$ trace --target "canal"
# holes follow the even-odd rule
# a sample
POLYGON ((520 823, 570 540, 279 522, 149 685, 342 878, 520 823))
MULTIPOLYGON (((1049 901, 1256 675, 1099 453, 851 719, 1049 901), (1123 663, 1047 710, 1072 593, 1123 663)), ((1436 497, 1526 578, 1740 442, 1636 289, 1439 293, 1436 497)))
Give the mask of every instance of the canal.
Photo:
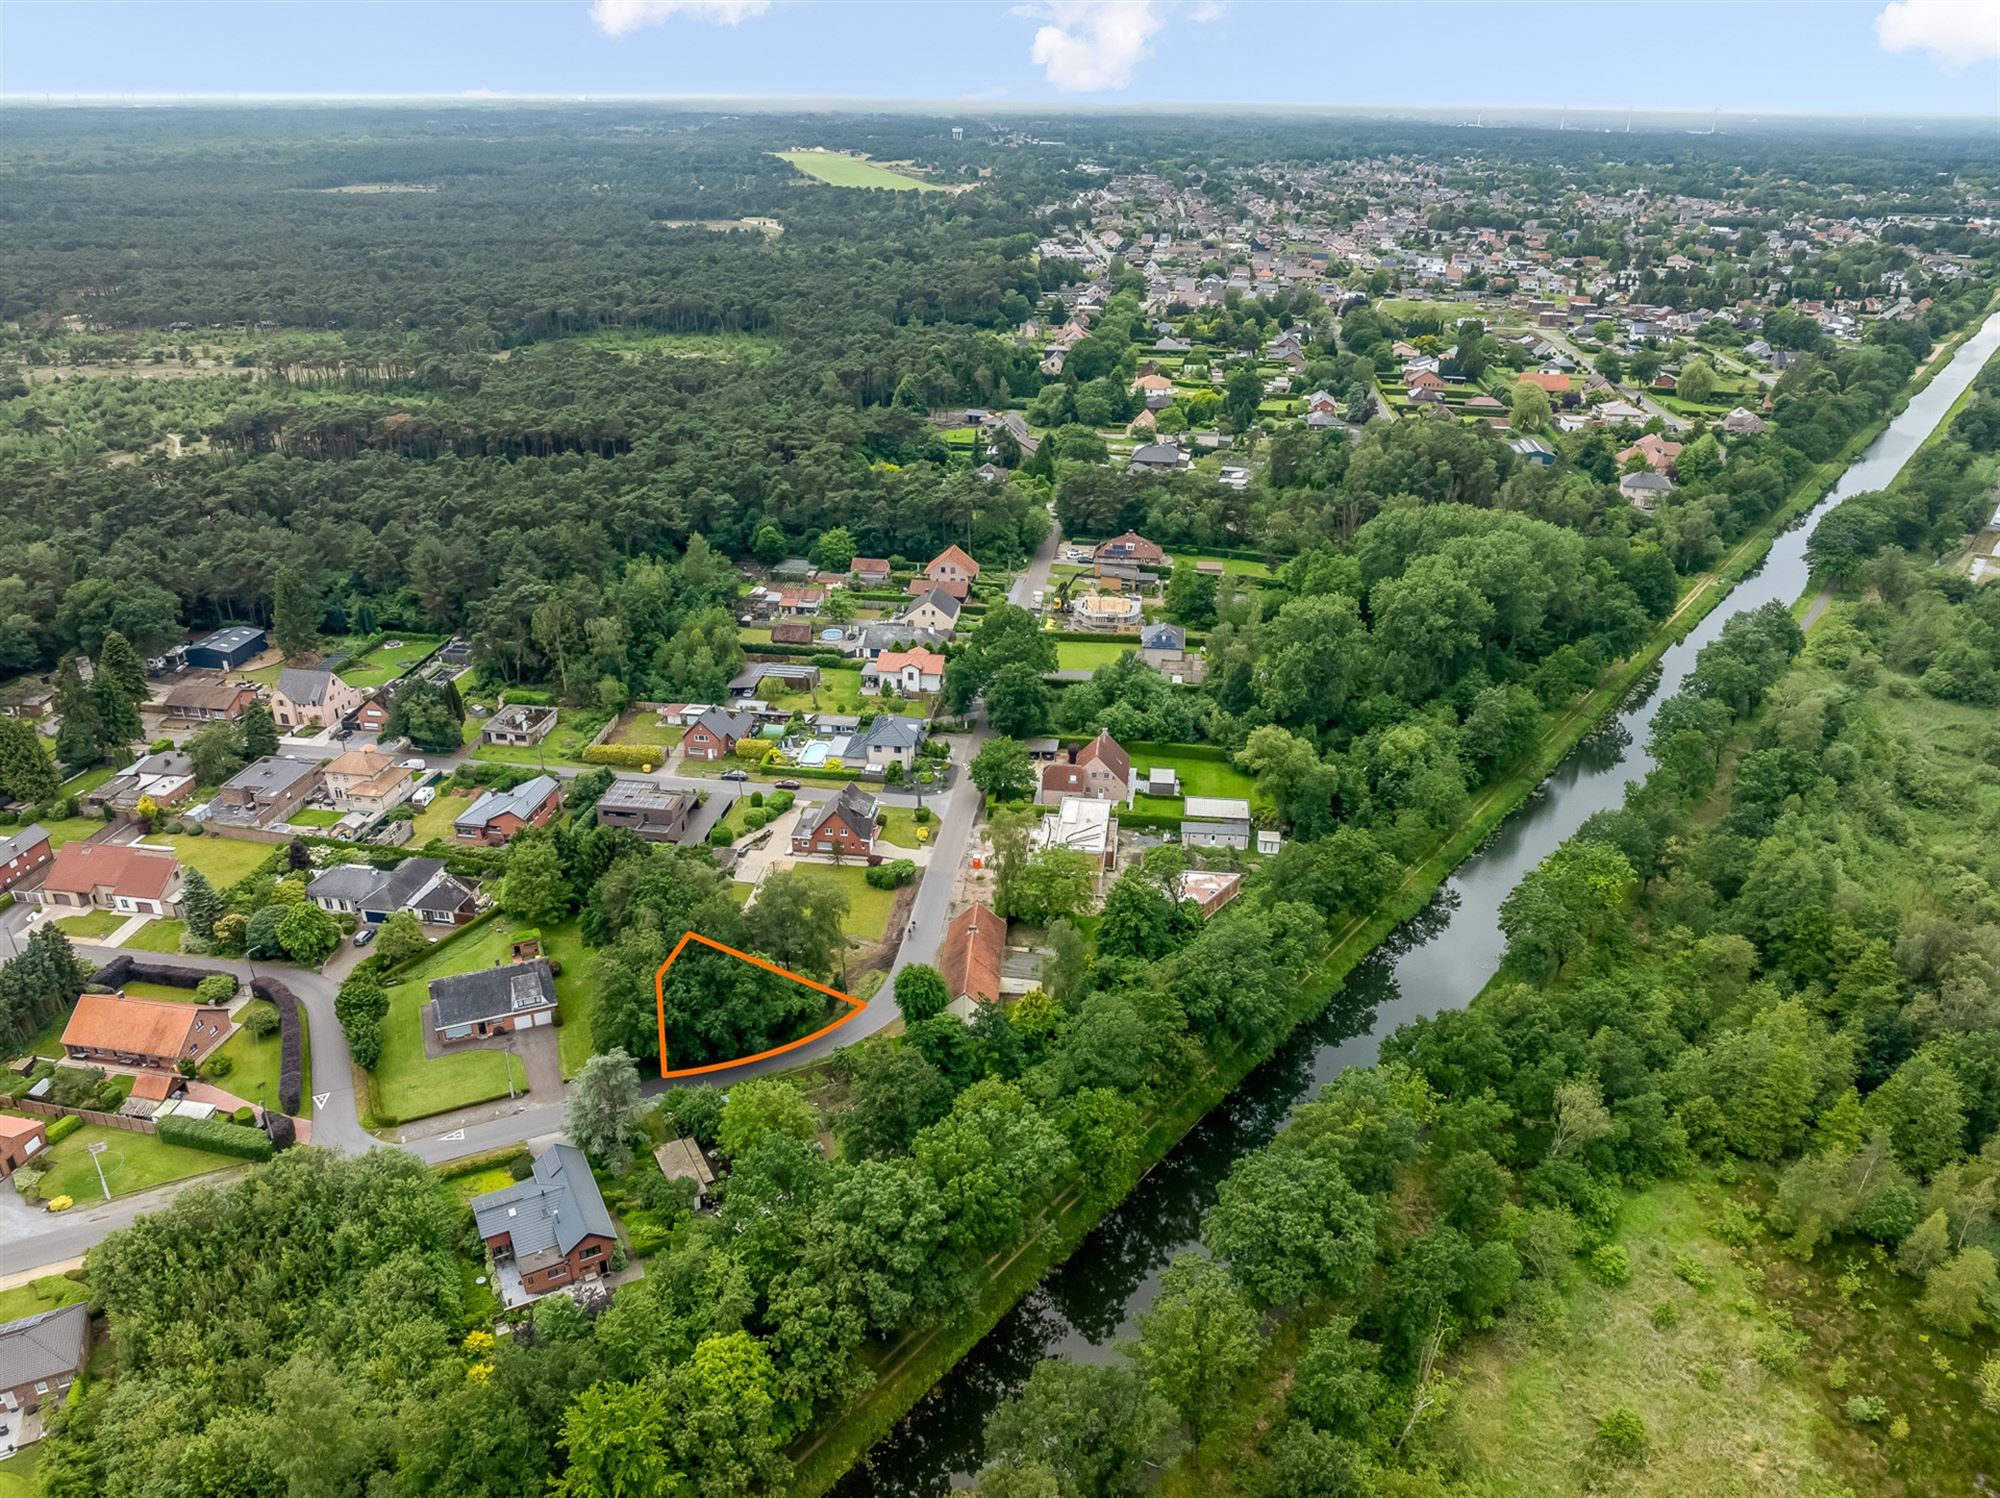
POLYGON ((1267 1143, 1293 1110, 1343 1069, 1376 1061, 1380 1038, 1412 1019, 1467 1004, 1494 974, 1503 952, 1498 906, 1517 881, 1596 812, 1622 803, 1627 782, 1644 776, 1652 764, 1644 748, 1657 706, 1679 688, 1701 648, 1716 638, 1729 617, 1773 601, 1789 604, 1806 589, 1805 542, 1813 522, 1840 499, 1886 485, 1930 434, 2000 344, 2000 313, 1995 313, 1850 467, 1819 506, 1776 540, 1763 563, 1661 660, 1597 732, 1584 740, 1481 850, 1466 860, 1429 905, 1357 967, 1319 1020, 1301 1029, 1191 1132, 1089 1236, 938 1383, 835 1489, 839 1496, 940 1494, 965 1483, 979 1464, 984 1420, 995 1406, 1022 1386, 1036 1362, 1051 1355, 1098 1362, 1112 1357, 1156 1292, 1159 1273, 1176 1253, 1198 1246, 1201 1220, 1236 1158, 1267 1143))

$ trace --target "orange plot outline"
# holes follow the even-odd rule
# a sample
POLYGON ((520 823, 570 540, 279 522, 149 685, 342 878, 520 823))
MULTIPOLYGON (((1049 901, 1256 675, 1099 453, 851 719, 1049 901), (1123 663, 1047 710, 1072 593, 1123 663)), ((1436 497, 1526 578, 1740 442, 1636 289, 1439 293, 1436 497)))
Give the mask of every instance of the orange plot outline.
POLYGON ((656 1009, 662 1078, 688 1077, 718 1071, 783 1054, 829 1033, 854 1019, 866 1006, 865 1002, 846 993, 815 981, 764 959, 719 942, 693 931, 688 930, 656 973, 656 1009), (850 1005, 850 1011, 817 1030, 794 1041, 746 1056, 690 1068, 669 1069, 664 1010, 664 984, 667 973, 691 941, 696 942, 739 959, 850 1005))

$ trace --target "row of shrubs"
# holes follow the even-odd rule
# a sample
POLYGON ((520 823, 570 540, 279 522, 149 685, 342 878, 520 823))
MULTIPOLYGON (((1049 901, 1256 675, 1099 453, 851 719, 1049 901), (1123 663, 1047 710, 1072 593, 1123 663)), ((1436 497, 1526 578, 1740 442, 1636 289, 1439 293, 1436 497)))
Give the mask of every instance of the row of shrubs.
POLYGON ((670 750, 666 745, 656 745, 604 743, 585 746, 577 756, 583 763, 631 768, 653 768, 663 763, 670 750))
POLYGON ((913 860, 897 859, 868 867, 864 874, 865 882, 873 888, 891 890, 903 887, 914 881, 918 870, 913 860))
POLYGON ((169 1114, 155 1120, 156 1137, 164 1142, 254 1161, 268 1161, 275 1152, 273 1141, 261 1130, 217 1117, 193 1118, 178 1114, 169 1114))
POLYGON ((304 1030, 299 1004, 295 996, 287 986, 272 979, 259 977, 251 984, 252 992, 275 1007, 278 1013, 281 1053, 278 1099, 281 1111, 289 1115, 298 1114, 303 1100, 303 1064, 304 1030))

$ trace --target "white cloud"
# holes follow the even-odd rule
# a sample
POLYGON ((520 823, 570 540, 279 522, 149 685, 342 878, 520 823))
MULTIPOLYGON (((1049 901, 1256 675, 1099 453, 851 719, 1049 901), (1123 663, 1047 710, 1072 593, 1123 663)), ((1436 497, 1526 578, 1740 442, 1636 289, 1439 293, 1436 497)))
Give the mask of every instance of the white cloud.
POLYGON ((1888 52, 1899 53, 1914 49, 1928 50, 1944 69, 1955 72, 1972 63, 2000 57, 2000 0, 1892 0, 1875 19, 1878 44, 1888 52))
POLYGON ((1135 66, 1149 54, 1149 43, 1163 25, 1150 0, 1051 0, 1027 13, 1047 19, 1034 35, 1031 60, 1044 68, 1049 82, 1061 90, 1087 92, 1123 88, 1130 82, 1135 66))
POLYGON ((1190 19, 1197 23, 1206 23, 1222 19, 1228 12, 1227 0, 1197 0, 1190 14, 1190 19))
POLYGON ((763 15, 769 8, 771 0, 593 0, 590 10, 591 18, 607 36, 617 37, 644 27, 660 26, 676 16, 734 26, 747 19, 763 15))

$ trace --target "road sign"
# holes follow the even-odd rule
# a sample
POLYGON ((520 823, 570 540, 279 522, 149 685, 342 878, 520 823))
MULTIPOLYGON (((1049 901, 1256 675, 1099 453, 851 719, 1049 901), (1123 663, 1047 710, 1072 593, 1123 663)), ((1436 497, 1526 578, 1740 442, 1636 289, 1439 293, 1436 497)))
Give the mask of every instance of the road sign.
POLYGON ((316 1110, 325 1108, 330 1100, 332 1094, 327 1092, 313 1094, 313 1101, 316 1110))

